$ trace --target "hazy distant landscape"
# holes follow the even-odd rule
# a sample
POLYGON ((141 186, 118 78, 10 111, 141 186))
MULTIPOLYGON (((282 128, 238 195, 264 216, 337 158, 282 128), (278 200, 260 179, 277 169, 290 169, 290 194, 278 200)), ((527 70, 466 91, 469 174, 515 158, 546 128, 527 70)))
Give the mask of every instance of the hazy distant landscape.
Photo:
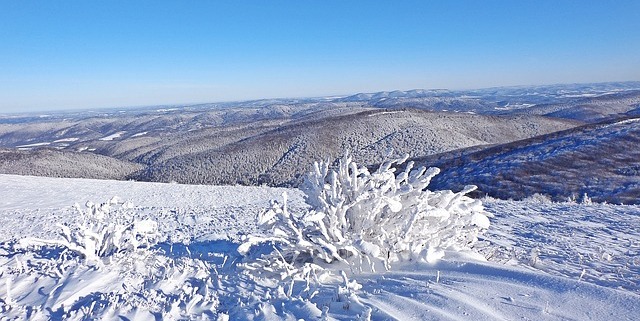
POLYGON ((389 156, 396 157, 406 154, 427 166, 439 166, 444 170, 434 183, 441 188, 459 188, 468 184, 479 185, 479 193, 506 199, 520 199, 539 193, 558 200, 590 194, 600 201, 637 204, 639 158, 634 154, 638 136, 636 117, 640 117, 640 82, 494 88, 469 91, 423 90, 385 92, 328 98, 278 99, 184 106, 163 106, 134 109, 38 114, 8 114, 0 117, 0 172, 9 174, 130 180, 192 184, 259 185, 297 187, 315 159, 335 160, 348 150, 358 162, 371 167, 389 156), (577 175, 586 171, 592 175, 577 175))

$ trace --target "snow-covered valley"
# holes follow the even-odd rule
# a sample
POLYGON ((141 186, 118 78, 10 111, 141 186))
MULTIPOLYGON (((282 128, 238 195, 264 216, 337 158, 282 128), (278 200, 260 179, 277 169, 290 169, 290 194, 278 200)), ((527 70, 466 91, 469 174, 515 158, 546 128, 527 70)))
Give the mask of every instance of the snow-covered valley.
POLYGON ((207 186, 0 175, 0 318, 9 320, 108 319, 152 319, 274 320, 278 319, 469 320, 635 320, 640 310, 640 207, 603 204, 551 203, 536 201, 482 200, 486 211, 493 214, 490 226, 474 247, 489 260, 479 260, 466 254, 449 253, 437 263, 398 262, 389 271, 359 272, 340 264, 329 264, 326 271, 304 281, 285 280, 248 273, 247 265, 260 259, 260 254, 272 250, 268 242, 242 256, 237 249, 249 236, 271 236, 257 226, 256 217, 274 200, 280 200, 286 191, 291 212, 308 208, 301 190, 264 187, 207 186), (152 247, 117 252, 97 263, 74 255, 63 247, 54 245, 34 246, 36 240, 61 240, 59 224, 73 225, 82 219, 72 205, 107 201, 115 195, 122 200, 113 206, 130 214, 133 221, 156 222, 158 243, 152 247))

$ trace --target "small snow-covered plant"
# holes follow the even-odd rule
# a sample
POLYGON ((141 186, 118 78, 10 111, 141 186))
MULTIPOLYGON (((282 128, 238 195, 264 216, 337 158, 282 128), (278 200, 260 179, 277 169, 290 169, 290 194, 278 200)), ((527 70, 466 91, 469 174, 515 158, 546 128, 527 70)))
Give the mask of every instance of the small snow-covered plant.
POLYGON ((135 250, 141 248, 149 248, 157 243, 159 236, 157 222, 149 220, 136 220, 129 211, 133 206, 130 202, 121 203, 116 196, 103 204, 95 204, 91 202, 87 202, 84 209, 76 203, 74 207, 79 217, 78 221, 74 226, 58 224, 63 240, 44 240, 28 238, 21 241, 22 245, 40 245, 45 244, 60 245, 78 254, 88 261, 98 262, 100 258, 107 257, 119 252, 135 250))
POLYGON ((260 214, 258 218, 259 225, 273 232, 277 240, 282 246, 279 256, 288 262, 344 262, 352 266, 361 266, 364 261, 373 269, 376 261, 382 261, 388 269, 391 263, 407 259, 414 259, 432 262, 442 257, 445 250, 470 250, 481 232, 489 227, 489 213, 485 212, 480 201, 464 196, 474 190, 476 186, 466 186, 461 192, 455 193, 448 190, 432 192, 426 189, 433 177, 440 172, 437 168, 413 168, 413 162, 409 162, 401 173, 397 174, 394 165, 405 164, 406 158, 385 161, 373 174, 366 167, 358 167, 346 153, 334 168, 327 162, 315 163, 302 188, 306 196, 306 201, 313 209, 299 215, 290 214, 286 207, 286 201, 282 204, 274 203, 270 209, 260 214))
POLYGON ((532 202, 532 203, 549 204, 553 203, 552 199, 547 195, 539 193, 535 193, 523 199, 523 201, 532 202))
POLYGON ((586 205, 592 205, 593 203, 592 199, 586 194, 588 193, 584 193, 582 199, 581 204, 586 205))
POLYGON ((571 203, 573 204, 577 203, 578 196, 574 193, 572 193, 572 195, 568 197, 567 198, 565 202, 567 203, 571 203))

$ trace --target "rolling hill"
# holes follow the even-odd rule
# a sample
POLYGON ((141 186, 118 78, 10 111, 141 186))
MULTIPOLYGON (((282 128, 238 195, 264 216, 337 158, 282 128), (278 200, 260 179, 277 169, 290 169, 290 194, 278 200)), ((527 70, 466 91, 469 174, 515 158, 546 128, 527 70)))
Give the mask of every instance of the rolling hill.
MULTIPOLYGON (((296 186, 300 181, 300 175, 308 170, 315 160, 339 157, 346 150, 350 150, 355 159, 365 164, 373 164, 380 161, 392 150, 395 155, 408 154, 414 156, 427 155, 471 146, 502 143, 539 135, 576 126, 575 122, 536 116, 518 117, 498 117, 458 113, 429 112, 418 110, 373 110, 358 113, 310 121, 297 122, 274 128, 268 131, 223 145, 215 141, 203 141, 197 146, 210 149, 189 154, 191 144, 176 144, 163 149, 161 153, 172 153, 178 156, 150 165, 130 177, 136 180, 206 184, 264 184, 280 186, 296 186)), ((218 138, 224 141, 225 136, 218 138)))
POLYGON ((559 132, 492 147, 480 150, 472 149, 432 156, 417 160, 421 164, 440 167, 443 172, 432 181, 435 187, 459 188, 467 184, 473 184, 479 187, 478 193, 505 199, 521 199, 537 193, 549 196, 555 200, 565 200, 569 198, 582 198, 586 193, 593 201, 602 202, 633 204, 640 204, 640 151, 637 147, 640 143, 640 118, 630 117, 600 123, 587 125, 559 132))

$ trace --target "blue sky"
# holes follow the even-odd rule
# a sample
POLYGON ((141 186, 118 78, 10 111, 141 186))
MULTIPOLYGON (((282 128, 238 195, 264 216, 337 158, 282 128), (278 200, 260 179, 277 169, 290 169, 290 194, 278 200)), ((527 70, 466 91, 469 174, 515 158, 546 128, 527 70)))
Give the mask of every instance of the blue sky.
POLYGON ((278 97, 304 97, 399 89, 438 88, 458 89, 513 85, 640 80, 640 1, 568 1, 564 0, 510 1, 225 1, 4 1, 0 2, 0 113, 61 109, 111 107, 238 100, 278 97))

